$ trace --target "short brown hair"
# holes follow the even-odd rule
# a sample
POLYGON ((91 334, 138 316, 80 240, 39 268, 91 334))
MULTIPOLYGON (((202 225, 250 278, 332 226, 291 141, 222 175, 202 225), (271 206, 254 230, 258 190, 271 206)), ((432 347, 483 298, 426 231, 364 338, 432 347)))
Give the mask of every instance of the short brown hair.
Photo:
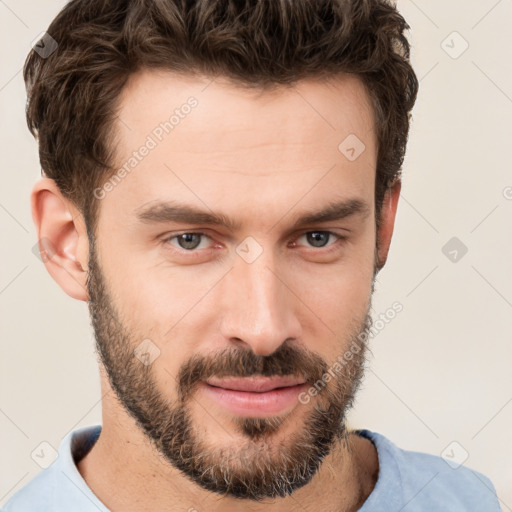
POLYGON ((181 73, 225 77, 244 87, 263 88, 275 85, 291 85, 301 79, 311 77, 332 77, 339 73, 352 73, 361 78, 371 96, 376 117, 378 148, 375 194, 376 212, 380 212, 385 191, 400 175, 409 131, 410 113, 417 95, 418 81, 409 61, 410 47, 404 33, 409 27, 390 0, 72 0, 63 8, 46 31, 59 45, 46 59, 33 49, 25 60, 24 75, 27 91, 27 121, 31 133, 38 138, 40 162, 46 176, 55 180, 63 195, 72 201, 83 214, 90 235, 94 236, 98 207, 93 191, 113 175, 112 125, 115 118, 119 95, 129 76, 142 68, 161 68, 181 73))

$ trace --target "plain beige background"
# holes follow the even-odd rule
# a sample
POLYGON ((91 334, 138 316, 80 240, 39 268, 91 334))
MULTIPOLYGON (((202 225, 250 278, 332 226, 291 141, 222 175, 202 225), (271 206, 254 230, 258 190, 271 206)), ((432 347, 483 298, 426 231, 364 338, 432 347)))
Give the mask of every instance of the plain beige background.
MULTIPOLYGON (((512 172, 510 152, 512 145, 512 38, 510 30, 512 0, 399 0, 398 5, 412 29, 413 63, 421 82, 404 170, 404 179, 394 238, 386 268, 379 275, 374 301, 375 319, 397 300, 404 309, 371 340, 373 356, 350 421, 351 426, 379 431, 403 448, 443 455, 486 474, 496 485, 503 510, 512 510, 512 333, 512 172)), ((2 232, 0 276, 1 330, 0 383, 0 505, 42 469, 31 455, 41 449, 51 456, 51 446, 57 449, 62 438, 71 430, 101 422, 99 377, 86 304, 70 298, 56 285, 32 250, 37 241, 30 213, 29 193, 40 172, 36 144, 27 130, 24 117, 25 96, 21 68, 33 40, 44 30, 65 2, 54 0, 0 0, 0 107, 1 173, 0 220, 2 232)))

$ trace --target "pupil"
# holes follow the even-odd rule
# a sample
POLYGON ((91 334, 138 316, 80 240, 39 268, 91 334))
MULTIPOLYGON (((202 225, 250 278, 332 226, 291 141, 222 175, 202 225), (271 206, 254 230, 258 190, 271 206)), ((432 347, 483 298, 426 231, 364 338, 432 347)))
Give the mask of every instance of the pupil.
POLYGON ((196 248, 199 244, 200 240, 199 241, 200 235, 192 233, 183 233, 178 239, 181 247, 185 249, 192 249, 196 248), (194 239, 195 236, 195 241, 194 239))
POLYGON ((312 233, 308 233, 308 242, 312 243, 315 247, 323 247, 327 241, 329 236, 329 234, 324 232, 310 232, 312 233))

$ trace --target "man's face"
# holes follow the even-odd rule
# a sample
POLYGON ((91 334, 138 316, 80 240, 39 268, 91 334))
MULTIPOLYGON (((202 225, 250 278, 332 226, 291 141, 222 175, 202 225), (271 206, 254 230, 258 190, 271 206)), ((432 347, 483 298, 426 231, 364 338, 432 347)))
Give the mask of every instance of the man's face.
POLYGON ((211 83, 165 73, 145 72, 133 76, 120 98, 119 118, 115 125, 117 168, 127 164, 113 184, 95 193, 102 198, 96 237, 90 248, 89 277, 90 310, 99 351, 111 385, 126 410, 163 457, 207 490, 253 499, 282 496, 309 482, 334 442, 346 436, 345 417, 363 373, 365 345, 357 337, 371 326, 369 314, 374 275, 376 242, 374 200, 376 141, 370 102, 359 80, 345 76, 330 84, 304 80, 295 87, 257 94, 217 80, 211 83), (344 202, 337 218, 298 219, 344 202), (176 215, 180 207, 203 211, 204 216, 176 215), (210 223, 207 215, 231 221, 210 223), (165 125, 177 108, 172 125, 165 125))

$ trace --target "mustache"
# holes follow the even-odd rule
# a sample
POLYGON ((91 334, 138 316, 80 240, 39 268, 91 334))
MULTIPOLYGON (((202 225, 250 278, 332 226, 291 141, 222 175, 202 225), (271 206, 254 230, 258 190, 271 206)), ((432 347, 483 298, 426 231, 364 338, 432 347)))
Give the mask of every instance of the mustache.
POLYGON ((197 354, 193 356, 181 367, 177 377, 179 398, 182 402, 192 393, 198 383, 212 377, 222 378, 227 377, 276 376, 292 376, 299 377, 310 383, 316 382, 327 372, 328 366, 325 360, 313 352, 300 347, 283 344, 276 351, 269 355, 257 355, 251 350, 238 348, 222 350, 219 354, 206 356, 197 354))

